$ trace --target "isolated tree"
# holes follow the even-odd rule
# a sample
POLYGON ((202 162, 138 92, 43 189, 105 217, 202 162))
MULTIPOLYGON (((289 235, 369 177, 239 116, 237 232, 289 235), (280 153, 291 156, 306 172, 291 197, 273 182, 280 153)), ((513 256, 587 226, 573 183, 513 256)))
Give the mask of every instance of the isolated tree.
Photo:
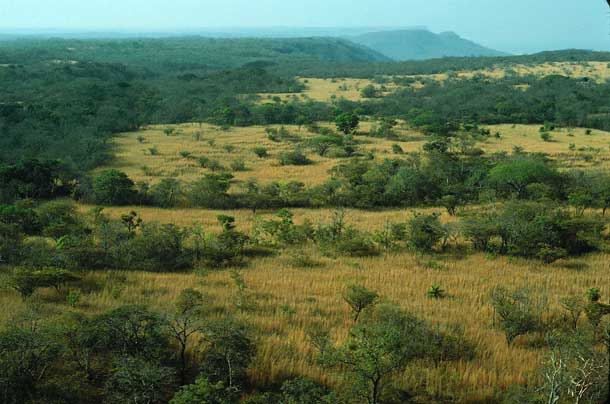
POLYGON ((184 289, 175 301, 175 309, 171 317, 168 322, 172 337, 179 343, 180 373, 181 384, 184 384, 186 376, 187 364, 186 352, 189 340, 195 334, 202 331, 204 326, 202 319, 204 298, 201 292, 193 289, 184 289))
MULTIPOLYGON (((340 369, 344 374, 346 383, 354 400, 349 402, 358 402, 362 401, 372 404, 380 403, 380 399, 393 375, 398 374, 403 371, 412 360, 429 358, 428 352, 434 352, 432 345, 434 331, 424 322, 394 306, 381 306, 375 310, 372 315, 352 327, 347 340, 343 345, 336 347, 332 345, 327 336, 319 335, 313 340, 319 351, 318 361, 324 367, 340 369)), ((440 337, 440 341, 447 340, 440 337)))
POLYGON ((504 331, 507 343, 511 345, 515 338, 521 335, 540 330, 542 325, 541 314, 541 307, 543 304, 532 296, 532 292, 526 289, 518 289, 510 291, 500 286, 496 286, 491 293, 491 302, 494 309, 494 322, 497 315, 500 328, 504 331))
POLYGON ((363 286, 357 285, 350 285, 347 289, 343 296, 343 298, 355 314, 354 317, 354 322, 357 322, 361 314, 366 308, 375 304, 379 296, 376 292, 369 290, 363 286))
POLYGON ((336 117, 335 122, 337 129, 342 132, 346 135, 352 133, 356 130, 359 125, 360 119, 358 115, 354 113, 341 113, 336 117))

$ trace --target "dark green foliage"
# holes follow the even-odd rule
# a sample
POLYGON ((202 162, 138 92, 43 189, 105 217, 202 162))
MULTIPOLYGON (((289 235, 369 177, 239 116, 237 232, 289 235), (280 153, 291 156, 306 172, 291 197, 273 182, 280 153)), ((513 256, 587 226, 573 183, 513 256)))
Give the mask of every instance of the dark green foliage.
POLYGON ((20 205, 0 205, 0 223, 6 225, 12 225, 16 227, 18 231, 28 235, 33 235, 38 234, 41 230, 41 226, 40 219, 37 212, 26 204, 22 204, 20 205))
POLYGON ((150 195, 153 205, 165 208, 171 208, 177 206, 182 199, 183 193, 182 184, 177 180, 173 178, 164 178, 157 184, 152 187, 150 191, 150 195))
POLYGON ((279 159, 280 165, 308 165, 313 163, 303 152, 300 148, 296 148, 292 151, 289 151, 280 153, 279 159))
POLYGON ((361 96, 364 98, 376 98, 380 97, 380 92, 374 85, 370 84, 366 86, 361 90, 361 96))
POLYGON ((173 384, 174 370, 168 367, 161 366, 153 362, 140 357, 121 356, 123 357, 116 358, 113 365, 112 374, 107 381, 105 387, 107 400, 115 402, 127 402, 137 404, 145 404, 166 403, 173 384))
POLYGON ((542 301, 540 296, 534 296, 532 291, 526 289, 508 290, 500 286, 498 286, 491 291, 491 302, 494 308, 494 318, 497 318, 499 327, 504 331, 507 343, 510 345, 516 337, 522 335, 533 332, 543 330, 543 325, 541 316, 546 302, 542 301))
POLYGON ((239 398, 234 389, 228 388, 221 382, 212 383, 206 377, 199 377, 194 384, 183 386, 169 403, 172 404, 235 404, 239 402, 239 398))
POLYGON ((338 402, 334 392, 333 392, 325 386, 307 378, 301 377, 285 381, 281 388, 281 402, 287 404, 329 404, 338 402))
POLYGON ((354 322, 357 322, 363 310, 370 306, 374 305, 377 301, 379 296, 376 292, 368 290, 363 286, 357 285, 353 285, 348 287, 346 292, 344 293, 343 298, 352 310, 354 313, 354 322))
POLYGON ((94 177, 92 188, 92 199, 94 203, 102 205, 127 205, 133 202, 135 195, 134 184, 125 173, 117 170, 111 169, 102 172, 94 177))
POLYGON ((123 306, 94 318, 93 322, 101 339, 100 346, 109 351, 121 356, 131 356, 151 359, 161 357, 169 347, 168 336, 164 328, 164 321, 159 315, 140 305, 123 306))
POLYGON ((8 404, 20 404, 28 402, 44 402, 46 394, 44 387, 49 378, 53 376, 53 365, 61 358, 62 348, 59 341, 49 329, 25 328, 12 327, 0 332, 0 402, 8 404))
POLYGON ((359 116, 353 113, 340 113, 335 119, 335 123, 338 130, 346 135, 354 132, 357 128, 359 126, 360 120, 359 116))
POLYGON ((185 240, 187 236, 185 230, 181 229, 174 225, 168 224, 147 224, 142 227, 142 231, 139 237, 133 238, 130 242, 130 256, 126 257, 129 267, 145 270, 156 271, 169 271, 183 269, 190 265, 185 245, 185 240))
POLYGON ((24 268, 19 268, 14 270, 12 274, 8 278, 7 282, 8 286, 16 291, 25 299, 29 297, 39 288, 52 287, 59 291, 61 287, 71 282, 76 282, 79 278, 75 275, 68 271, 59 269, 45 269, 35 270, 24 268))
POLYGON ((262 146, 258 146, 254 148, 253 151, 256 156, 260 158, 264 158, 268 156, 268 152, 266 148, 262 146))
POLYGON ((448 232, 445 226, 441 224, 438 214, 425 215, 421 214, 413 217, 408 224, 408 245, 414 250, 420 252, 431 252, 434 248, 443 243, 447 236, 448 232))
POLYGON ((75 205, 69 201, 56 200, 41 205, 37 210, 38 219, 44 236, 51 237, 57 239, 68 235, 77 236, 85 231, 85 227, 81 218, 76 211, 75 205))
POLYGON ((227 193, 233 176, 228 173, 224 173, 220 174, 207 174, 202 178, 191 185, 189 192, 189 201, 195 206, 210 208, 227 208, 231 207, 232 202, 227 193))
POLYGON ((489 186, 504 196, 508 196, 513 195, 519 198, 525 198, 528 185, 535 184, 545 184, 554 187, 559 180, 559 175, 545 163, 539 160, 525 159, 515 159, 515 160, 500 164, 490 170, 486 180, 489 186))
POLYGON ((256 348, 250 336, 250 330, 246 325, 229 318, 212 324, 206 328, 204 336, 204 358, 201 364, 201 373, 214 383, 221 382, 230 389, 239 389, 243 387, 246 381, 246 371, 254 357, 256 348))
POLYGON ((548 262, 570 255, 578 255, 599 249, 602 243, 603 224, 591 217, 575 216, 564 210, 542 203, 523 202, 507 204, 500 212, 483 214, 467 219, 463 224, 464 235, 471 240, 476 248, 487 251, 495 250, 505 254, 528 257, 536 257, 548 262), (500 244, 491 244, 494 239, 499 240, 500 244))
MULTIPOLYGON (((0 163, 0 201, 9 202, 17 199, 24 198, 45 199, 66 196, 72 191, 74 178, 60 161, 31 159, 32 160, 24 160, 12 165, 4 165, 0 163)), ((9 146, 2 151, 9 151, 9 146)))

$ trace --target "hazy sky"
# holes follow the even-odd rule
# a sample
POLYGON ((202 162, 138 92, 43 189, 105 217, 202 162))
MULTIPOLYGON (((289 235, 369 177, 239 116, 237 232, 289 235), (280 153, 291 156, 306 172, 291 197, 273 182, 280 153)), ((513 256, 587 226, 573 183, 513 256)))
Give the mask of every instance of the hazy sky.
POLYGON ((368 26, 403 27, 423 25, 436 32, 449 30, 488 46, 511 52, 529 52, 546 49, 555 49, 572 47, 610 50, 610 10, 605 0, 332 0, 0 0, 0 32, 18 29, 53 29, 79 31, 121 30, 142 31, 175 31, 179 30, 230 27, 343 27, 368 26))

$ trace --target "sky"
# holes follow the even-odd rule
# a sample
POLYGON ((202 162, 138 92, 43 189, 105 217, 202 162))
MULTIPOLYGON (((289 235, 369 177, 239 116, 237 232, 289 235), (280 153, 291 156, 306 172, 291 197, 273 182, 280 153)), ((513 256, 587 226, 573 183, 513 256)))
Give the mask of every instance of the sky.
POLYGON ((433 32, 453 31, 466 38, 499 50, 515 53, 528 53, 544 50, 574 48, 610 50, 610 9, 605 0, 506 0, 502 1, 484 0, 0 0, 0 33, 54 30, 60 32, 182 32, 202 29, 224 31, 230 28, 310 27, 389 27, 396 28, 426 25, 433 32))

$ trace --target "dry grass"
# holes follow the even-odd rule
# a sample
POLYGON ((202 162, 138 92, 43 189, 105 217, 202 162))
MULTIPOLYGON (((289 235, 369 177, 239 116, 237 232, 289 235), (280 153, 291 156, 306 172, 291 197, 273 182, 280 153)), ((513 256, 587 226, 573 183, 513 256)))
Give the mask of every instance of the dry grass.
MULTIPOLYGON (((531 75, 541 77, 552 75, 562 75, 575 78, 589 78, 599 83, 605 83, 610 77, 610 67, 608 62, 553 62, 529 65, 519 64, 508 67, 497 66, 492 68, 466 71, 458 71, 451 74, 452 77, 467 79, 477 76, 482 76, 494 79, 502 79, 509 75, 524 76, 531 75)), ((393 76, 396 77, 409 77, 445 81, 451 76, 445 72, 441 74, 413 75, 409 76, 393 76)), ((415 83, 416 88, 422 85, 415 83)))
MULTIPOLYGON (((310 150, 304 150, 314 164, 303 166, 281 166, 277 160, 281 152, 295 149, 295 144, 288 142, 274 142, 268 139, 265 128, 261 126, 238 128, 232 128, 226 131, 211 125, 184 124, 180 125, 152 126, 137 132, 121 134, 114 138, 114 150, 115 158, 112 163, 99 169, 115 168, 123 171, 136 182, 156 183, 165 177, 172 177, 186 182, 190 182, 199 178, 210 170, 199 167, 198 158, 205 157, 216 160, 231 171, 231 162, 238 159, 244 160, 249 170, 234 172, 236 182, 243 182, 251 178, 255 178, 265 183, 273 181, 299 181, 309 185, 316 185, 326 181, 330 169, 345 160, 318 156, 310 150), (269 156, 260 160, 252 150, 259 145, 268 149, 269 156), (164 133, 165 128, 174 128, 174 133, 169 136, 164 133), (235 150, 229 153, 225 148, 226 144, 234 146, 235 150), (184 151, 192 153, 187 159, 179 154, 184 151), (158 150, 154 156, 149 150, 154 147, 158 150), (196 133, 201 133, 200 139, 196 140, 196 133)), ((404 141, 390 141, 383 139, 357 137, 357 140, 364 141, 360 148, 364 151, 375 150, 381 159, 391 154, 392 144, 399 143, 405 151, 418 151, 425 142, 420 132, 398 129, 404 141)), ((317 135, 297 126, 285 125, 289 132, 300 137, 304 141, 317 135)), ((365 132, 371 129, 371 122, 362 122, 360 129, 365 132)), ((323 124, 329 128, 333 125, 323 124)))
MULTIPOLYGON (((372 84, 379 88, 380 86, 375 84, 371 80, 365 79, 342 78, 332 79, 308 78, 298 78, 299 81, 304 84, 306 88, 303 92, 297 93, 260 94, 261 102, 268 102, 277 97, 284 101, 288 101, 293 99, 300 100, 304 100, 308 99, 316 101, 327 102, 337 98, 342 98, 351 101, 362 101, 361 90, 368 85, 372 84)), ((386 84, 387 90, 386 94, 397 87, 390 84, 386 84)))
MULTIPOLYGON (((407 387, 424 389, 433 394, 452 394, 460 402, 478 402, 491 399, 495 392, 516 383, 523 384, 531 380, 544 352, 528 347, 523 337, 511 347, 507 346, 503 334, 492 327, 492 310, 488 302, 488 295, 491 288, 498 284, 517 287, 527 286, 549 295, 549 310, 559 310, 559 298, 572 294, 582 295, 589 287, 601 287, 604 296, 610 295, 609 255, 595 255, 545 266, 530 262, 500 258, 491 261, 480 255, 472 255, 462 259, 451 256, 437 258, 445 270, 431 269, 425 265, 425 260, 406 254, 377 258, 353 258, 331 259, 317 255, 312 251, 313 258, 323 265, 313 269, 297 269, 291 266, 286 256, 258 259, 242 272, 255 302, 255 309, 241 315, 257 329, 259 352, 250 376, 258 383, 272 382, 290 374, 302 374, 330 381, 330 377, 313 363, 314 353, 306 335, 315 325, 329 328, 336 339, 343 340, 351 324, 351 316, 340 296, 347 284, 358 283, 377 291, 385 298, 434 323, 462 325, 469 340, 476 344, 478 356, 472 361, 441 365, 438 369, 417 367, 409 369, 399 380, 407 387), (448 299, 437 301, 426 298, 426 289, 433 284, 440 284, 449 294, 448 299), (294 314, 281 310, 282 306, 291 308, 294 314)), ((96 313, 128 303, 148 304, 156 310, 165 311, 181 290, 190 287, 197 288, 209 296, 210 306, 215 313, 225 309, 234 311, 235 288, 226 270, 202 275, 177 273, 99 272, 86 274, 87 283, 101 285, 85 296, 77 311, 96 313)), ((0 302, 5 308, 0 321, 5 322, 11 315, 23 309, 24 305, 12 291, 1 291, 0 302)), ((36 297, 50 304, 51 313, 65 311, 68 306, 56 300, 55 291, 40 292, 36 297)))
POLYGON ((511 153, 515 145, 521 147, 527 152, 548 154, 550 158, 557 160, 563 168, 600 169, 610 168, 610 133, 592 129, 590 135, 586 135, 586 130, 582 128, 558 129, 550 132, 552 140, 548 142, 543 141, 539 133, 540 126, 532 125, 494 125, 487 127, 492 131, 492 136, 485 142, 480 145, 486 152, 504 152, 511 153), (502 138, 498 139, 493 136, 498 131, 502 138), (574 144, 574 150, 570 150, 570 144, 574 144))
MULTIPOLYGON (((319 185, 329 178, 329 170, 347 160, 319 156, 309 150, 305 151, 314 163, 306 166, 280 166, 277 158, 281 152, 294 149, 295 144, 288 142, 277 143, 268 139, 263 126, 236 128, 225 131, 211 125, 185 124, 171 126, 175 131, 170 137, 164 134, 165 126, 153 126, 137 132, 119 135, 114 140, 116 157, 111 164, 99 169, 114 168, 122 170, 136 182, 156 183, 165 177, 173 177, 185 182, 192 182, 211 170, 199 167, 198 158, 205 157, 216 160, 228 169, 234 160, 243 160, 249 170, 234 172, 236 186, 251 178, 255 178, 264 184, 273 181, 299 181, 309 185, 319 185), (269 156, 260 160, 252 151, 257 145, 268 148, 269 156), (192 155, 187 158, 180 156, 181 151, 189 151, 192 155), (235 150, 229 153, 225 148, 226 144, 234 146, 235 150), (149 149, 155 147, 159 154, 152 155, 149 149), (195 137, 197 133, 201 133, 199 141, 195 137)), ((538 125, 494 125, 488 127, 493 134, 500 132, 501 139, 491 138, 477 145, 487 152, 512 152, 514 146, 521 146, 525 151, 547 153, 567 167, 577 168, 610 168, 610 133, 596 130, 587 136, 582 128, 556 130, 551 133, 552 142, 544 142, 540 136, 538 125), (570 150, 570 144, 574 144, 574 150, 570 150)), ((397 144, 406 152, 419 152, 427 140, 423 134, 402 125, 396 130, 401 140, 390 140, 359 136, 355 139, 361 142, 360 151, 374 151, 377 160, 390 157, 397 157, 392 151, 392 145, 397 144)), ((305 141, 315 135, 303 128, 287 125, 287 129, 305 141)), ((362 122, 360 129, 364 134, 371 129, 372 122, 362 122)), ((327 123, 322 126, 332 127, 327 123)))

